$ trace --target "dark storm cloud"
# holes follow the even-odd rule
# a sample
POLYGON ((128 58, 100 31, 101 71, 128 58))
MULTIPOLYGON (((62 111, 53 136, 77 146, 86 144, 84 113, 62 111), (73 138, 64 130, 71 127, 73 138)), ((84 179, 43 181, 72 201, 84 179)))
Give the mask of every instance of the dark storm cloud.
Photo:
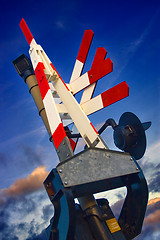
POLYGON ((160 192, 160 164, 158 164, 155 168, 155 173, 154 171, 153 175, 149 181, 149 185, 148 186, 150 191, 153 192, 160 192))
MULTIPOLYGON (((6 199, 0 207, 0 239, 5 240, 3 239, 8 240, 12 239, 17 240, 19 239, 17 234, 16 229, 26 233, 29 232, 32 225, 29 224, 25 222, 25 218, 27 215, 35 212, 37 208, 37 204, 36 203, 33 199, 24 197, 25 196, 20 196, 18 197, 10 197, 6 199), (11 218, 13 221, 13 215, 19 216, 18 217, 18 218, 23 220, 22 221, 20 224, 11 224, 10 222, 11 218)), ((14 218, 15 222, 17 221, 14 218)))
POLYGON ((5 209, 5 205, 3 205, 2 207, 1 205, 0 212, 0 220, 4 220, 9 218, 9 214, 5 209))
POLYGON ((15 235, 12 234, 12 237, 11 234, 9 234, 1 237, 3 238, 0 240, 19 240, 19 238, 15 235))
POLYGON ((34 235, 26 239, 27 240, 47 240, 48 239, 46 234, 44 229, 39 235, 33 234, 34 235))
POLYGON ((14 225, 10 225, 8 219, 4 220, 6 219, 1 220, 3 219, 0 219, 0 239, 3 240, 19 240, 19 239, 16 235, 14 231, 15 229, 14 230, 15 226, 14 225))
POLYGON ((34 162, 39 165, 42 163, 41 155, 34 150, 34 149, 27 145, 23 145, 23 147, 22 145, 24 153, 27 158, 28 161, 34 163, 34 162))
POLYGON ((29 236, 33 236, 35 233, 38 227, 38 226, 34 219, 30 222, 30 228, 29 226, 28 232, 29 236))
MULTIPOLYGON (((155 239, 153 236, 156 232, 157 236, 156 240, 157 239, 160 239, 160 231, 158 234, 158 232, 160 228, 160 198, 154 198, 156 199, 152 199, 148 202, 147 209, 145 217, 141 234, 134 239, 139 240, 146 240, 155 239)), ((120 211, 123 205, 124 199, 122 199, 118 201, 113 205, 111 207, 113 212, 116 218, 118 219, 120 211)))
POLYGON ((160 198, 154 198, 156 199, 151 199, 148 203, 146 214, 146 216, 144 220, 142 231, 140 235, 138 236, 137 236, 136 240, 142 240, 160 239, 160 204, 160 198), (154 236, 156 233, 156 239, 154 236))
POLYGON ((31 197, 27 197, 22 196, 18 197, 10 197, 3 202, 4 203, 0 205, 0 220, 2 221, 4 220, 6 222, 10 219, 12 211, 13 212, 21 215, 25 215, 33 212, 37 209, 37 205, 35 201, 31 197))
POLYGON ((19 198, 17 201, 16 208, 16 212, 19 214, 23 212, 24 215, 25 213, 25 215, 33 212, 37 209, 37 205, 35 201, 30 197, 31 198, 21 197, 23 198, 19 198))
POLYGON ((0 221, 0 232, 2 232, 7 231, 5 230, 9 227, 8 226, 5 222, 0 221))
MULTIPOLYGON (((34 226, 28 223, 24 222, 23 222, 19 224, 7 224, 6 225, 4 229, 3 227, 2 231, 0 231, 0 239, 5 240, 17 240, 21 239, 23 238, 19 236, 19 233, 16 232, 17 228, 18 229, 20 233, 21 231, 21 236, 23 236, 23 233, 28 233, 28 235, 35 234, 33 233, 34 227, 34 226)), ((3 222, 3 223, 0 224, 2 225, 6 224, 3 222)), ((24 240, 26 238, 24 237, 23 237, 24 240)))
POLYGON ((151 170, 151 169, 155 169, 155 164, 147 160, 145 161, 139 162, 140 165, 143 170, 144 174, 145 173, 151 170))
POLYGON ((148 161, 148 158, 147 160, 140 162, 140 165, 143 171, 143 172, 147 179, 149 191, 152 192, 160 192, 160 164, 158 164, 158 165, 152 162, 148 161))
MULTIPOLYGON (((21 195, 12 197, 8 197, 0 206, 0 239, 3 240, 17 240, 22 239, 23 234, 23 233, 27 235, 28 235, 29 239, 43 239, 45 240, 44 234, 36 235, 36 233, 39 233, 43 228, 44 227, 35 220, 39 217, 38 215, 33 219, 29 222, 25 221, 26 216, 29 216, 29 213, 32 218, 37 213, 38 205, 42 205, 44 199, 39 199, 38 204, 37 203, 37 199, 40 198, 32 194, 33 195, 25 196, 21 196, 21 195), (19 219, 14 219, 16 215, 19 219), (14 223, 9 221, 14 220, 15 223, 14 223), (17 220, 17 224, 16 221, 17 220)), ((46 225, 46 221, 42 224, 46 225)), ((25 236, 23 239, 26 239, 25 236)))
POLYGON ((153 192, 160 192, 160 174, 158 175, 157 176, 152 179, 154 180, 151 180, 150 184, 149 182, 149 186, 148 186, 150 191, 153 192))
POLYGON ((152 240, 153 238, 153 231, 151 227, 149 226, 146 228, 143 227, 143 229, 140 235, 139 235, 134 239, 137 240, 152 240))
POLYGON ((44 206, 42 210, 43 215, 42 216, 42 217, 46 222, 49 218, 50 220, 52 216, 53 218, 54 212, 54 208, 52 204, 46 206, 44 206))

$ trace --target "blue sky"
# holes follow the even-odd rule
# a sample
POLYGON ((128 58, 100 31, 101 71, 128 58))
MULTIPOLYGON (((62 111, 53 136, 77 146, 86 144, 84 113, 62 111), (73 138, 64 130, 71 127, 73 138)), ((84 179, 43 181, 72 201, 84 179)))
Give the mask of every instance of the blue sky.
MULTIPOLYGON (((113 72, 99 81, 96 88, 95 96, 125 80, 131 89, 129 97, 91 116, 90 120, 97 129, 106 120, 111 117, 118 121, 123 112, 130 111, 134 113, 143 121, 152 121, 152 127, 146 132, 147 138, 147 150, 145 156, 138 162, 142 167, 149 186, 150 199, 142 233, 137 239, 159 239, 160 235, 160 191, 159 186, 160 176, 159 163, 160 135, 159 129, 160 119, 159 113, 160 99, 159 70, 160 56, 160 5, 159 1, 137 1, 80 1, 47 1, 29 0, 25 3, 1 0, 0 19, 1 34, 0 43, 0 133, 0 239, 46 239, 42 231, 48 224, 53 212, 53 208, 42 185, 43 181, 49 172, 59 162, 54 148, 48 140, 48 135, 39 116, 33 101, 24 82, 18 75, 11 62, 23 53, 28 54, 29 47, 19 26, 22 17, 25 19, 37 42, 42 46, 64 80, 68 83, 70 78, 83 34, 86 29, 93 29, 94 37, 86 63, 84 73, 90 69, 97 47, 104 47, 108 53, 106 57, 110 57, 113 63, 113 72)), ((97 195, 107 197, 115 210, 124 197, 125 190, 119 190, 114 193, 110 192, 97 195)), ((102 136, 110 148, 114 148, 111 129, 107 129, 102 136)), ((83 147, 80 143, 79 150, 83 147)))

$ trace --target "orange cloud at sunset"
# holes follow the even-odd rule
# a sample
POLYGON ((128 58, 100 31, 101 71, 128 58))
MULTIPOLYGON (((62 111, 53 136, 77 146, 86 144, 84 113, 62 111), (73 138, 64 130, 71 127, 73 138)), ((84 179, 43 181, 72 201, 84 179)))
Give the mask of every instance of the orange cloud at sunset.
POLYGON ((154 203, 160 202, 160 198, 157 197, 148 201, 148 205, 149 205, 156 204, 154 203))
POLYGON ((159 225, 160 223, 160 198, 158 197, 155 198, 150 200, 149 200, 147 209, 148 213, 149 214, 145 217, 144 224, 147 225, 152 225, 156 227, 158 223, 159 225))
POLYGON ((46 167, 44 166, 40 166, 36 168, 30 175, 25 178, 21 179, 19 179, 15 182, 7 189, 2 189, 2 196, 11 196, 24 194, 31 193, 37 190, 38 190, 43 187, 43 183, 49 172, 46 171, 46 167))

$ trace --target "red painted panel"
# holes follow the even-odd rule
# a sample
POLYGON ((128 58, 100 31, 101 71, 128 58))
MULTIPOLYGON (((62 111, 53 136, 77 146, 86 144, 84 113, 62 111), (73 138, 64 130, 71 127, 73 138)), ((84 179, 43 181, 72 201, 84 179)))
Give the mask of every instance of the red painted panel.
POLYGON ((62 123, 60 123, 55 131, 52 136, 54 143, 56 149, 57 149, 64 138, 65 136, 66 138, 66 134, 62 123))
POLYGON ((24 19, 22 17, 21 23, 20 21, 20 26, 23 33, 24 34, 27 41, 30 46, 31 40, 32 42, 33 37, 24 19))
POLYGON ((73 152, 76 146, 76 142, 74 140, 70 138, 71 139, 69 139, 73 152))
POLYGON ((108 90, 101 94, 103 105, 105 107, 110 105, 128 96, 129 96, 129 87, 125 81, 108 90))
POLYGON ((92 40, 94 34, 92 30, 86 30, 83 37, 80 48, 78 53, 77 60, 78 60, 83 63, 85 63, 88 53, 92 40))
POLYGON ((46 77, 44 71, 45 68, 43 63, 41 62, 39 62, 35 70, 35 73, 39 87, 41 94, 43 100, 44 98, 45 97, 47 92, 49 89, 50 88, 46 77))
POLYGON ((105 49, 106 48, 100 47, 102 48, 97 48, 97 49, 93 62, 91 69, 88 72, 88 74, 89 80, 91 84, 95 82, 106 75, 110 73, 113 69, 113 64, 110 58, 105 59, 107 52, 105 49))

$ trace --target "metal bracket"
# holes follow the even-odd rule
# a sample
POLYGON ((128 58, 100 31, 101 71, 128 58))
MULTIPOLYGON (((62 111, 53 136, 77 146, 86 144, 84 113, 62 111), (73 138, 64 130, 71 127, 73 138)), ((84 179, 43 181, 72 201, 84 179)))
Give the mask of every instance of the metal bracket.
POLYGON ((51 201, 54 206, 55 211, 54 216, 49 227, 48 226, 47 231, 48 239, 61 240, 59 239, 73 240, 74 238, 75 229, 76 223, 75 224, 76 215, 75 204, 73 195, 70 189, 68 189, 64 188, 62 183, 57 173, 56 169, 53 169, 48 176, 44 182, 44 185, 51 201), (65 220, 65 225, 64 223, 65 220))
POLYGON ((136 163, 138 168, 141 170, 138 174, 128 176, 125 180, 125 184, 127 188, 127 195, 119 217, 118 221, 127 240, 130 240, 134 238, 141 233, 143 223, 147 206, 148 200, 148 188, 146 180, 143 173, 138 164, 139 163, 136 163))
POLYGON ((137 173, 140 171, 139 169, 129 154, 127 153, 115 151, 103 149, 93 148, 89 148, 61 163, 57 165, 57 170, 62 181, 65 187, 71 187, 83 184, 96 182, 114 178, 126 175, 137 173))

